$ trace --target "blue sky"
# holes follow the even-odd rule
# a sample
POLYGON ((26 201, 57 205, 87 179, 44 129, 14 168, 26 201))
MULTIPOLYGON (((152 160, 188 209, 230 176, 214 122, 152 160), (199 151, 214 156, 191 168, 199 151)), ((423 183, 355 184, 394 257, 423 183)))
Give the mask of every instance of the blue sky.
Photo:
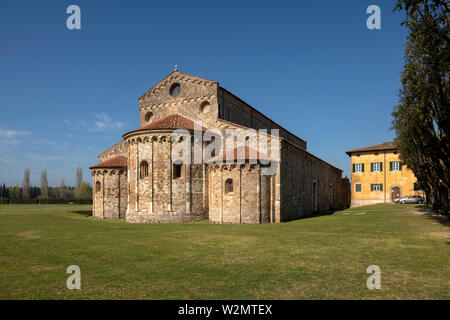
POLYGON ((85 180, 90 181, 89 166, 98 162, 97 155, 121 139, 122 133, 138 127, 138 97, 173 70, 176 63, 182 71, 214 80, 298 136, 308 141, 308 151, 349 173, 350 163, 345 150, 381 143, 393 139, 391 112, 398 99, 406 30, 400 24, 403 15, 393 12, 394 1, 168 1, 43 1, 2 1, 0 5, 0 181, 10 185, 21 184, 25 167, 30 167, 32 185, 38 185, 41 169, 48 169, 49 185, 58 185, 63 178, 70 185, 74 184, 76 165, 82 166, 85 180), (66 7, 76 3, 81 9, 81 30, 68 30, 66 26, 66 7), (381 30, 369 30, 366 26, 366 8, 373 3, 381 7, 381 30))

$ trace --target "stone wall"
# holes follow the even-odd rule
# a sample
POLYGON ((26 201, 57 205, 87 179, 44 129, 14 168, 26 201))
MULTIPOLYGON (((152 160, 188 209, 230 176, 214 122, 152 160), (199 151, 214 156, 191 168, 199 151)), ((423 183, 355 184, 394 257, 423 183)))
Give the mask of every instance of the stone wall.
POLYGON ((125 156, 126 158, 128 151, 128 146, 126 142, 127 141, 122 140, 116 144, 105 151, 98 156, 100 160, 100 161, 104 161, 116 156, 125 156))
POLYGON ((207 212, 206 179, 205 174, 206 168, 204 164, 181 164, 181 177, 174 177, 174 166, 171 155, 176 145, 182 142, 170 141, 171 131, 161 131, 157 134, 139 134, 126 138, 129 144, 128 167, 128 173, 130 178, 129 189, 129 197, 127 217, 127 222, 183 222, 207 218, 207 212), (142 178, 140 166, 144 160, 148 165, 148 176, 142 178))
POLYGON ((99 218, 125 218, 127 207, 128 192, 127 171, 120 168, 109 168, 107 169, 97 169, 92 171, 93 179, 93 216, 99 218))
POLYGON ((140 126, 150 123, 170 115, 177 113, 187 118, 202 122, 205 127, 214 127, 218 114, 218 103, 217 96, 218 86, 217 82, 211 81, 177 72, 173 72, 145 94, 139 100, 140 126), (173 84, 178 84, 182 87, 178 96, 172 97, 169 92, 170 89, 173 84))
POLYGON ((321 212, 326 212, 348 207, 348 185, 341 179, 342 171, 330 165, 322 160, 303 150, 285 141, 282 143, 281 160, 281 211, 280 221, 287 221, 310 216, 314 213, 321 212))
POLYGON ((217 223, 267 223, 272 222, 273 216, 272 210, 271 183, 274 176, 267 176, 261 175, 260 164, 254 164, 246 163, 244 164, 237 163, 233 164, 214 164, 209 166, 209 197, 210 201, 209 210, 209 221, 217 223), (232 189, 226 186, 232 181, 232 189))

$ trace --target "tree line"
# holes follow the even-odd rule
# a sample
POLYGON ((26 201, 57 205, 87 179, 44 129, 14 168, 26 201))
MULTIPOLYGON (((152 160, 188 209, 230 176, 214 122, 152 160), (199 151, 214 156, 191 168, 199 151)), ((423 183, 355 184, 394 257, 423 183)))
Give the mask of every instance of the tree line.
POLYGON ((40 180, 40 186, 32 186, 30 180, 30 170, 28 167, 24 172, 24 177, 22 182, 22 186, 17 185, 7 187, 4 182, 0 187, 0 199, 5 200, 15 200, 44 199, 55 198, 92 200, 92 188, 90 183, 82 180, 83 175, 81 167, 76 167, 76 182, 75 186, 66 186, 63 178, 58 187, 50 187, 48 184, 47 171, 46 169, 42 170, 40 180))
POLYGON ((413 172, 426 194, 427 201, 432 207, 434 211, 449 216, 450 160, 450 91, 449 81, 450 59, 449 36, 450 32, 449 23, 450 10, 448 1, 436 0, 402 0, 397 2, 395 10, 404 12, 406 17, 402 24, 406 26, 408 33, 404 57, 405 61, 403 71, 401 75, 401 88, 399 96, 399 104, 393 109, 393 128, 396 133, 396 139, 402 160, 413 172))

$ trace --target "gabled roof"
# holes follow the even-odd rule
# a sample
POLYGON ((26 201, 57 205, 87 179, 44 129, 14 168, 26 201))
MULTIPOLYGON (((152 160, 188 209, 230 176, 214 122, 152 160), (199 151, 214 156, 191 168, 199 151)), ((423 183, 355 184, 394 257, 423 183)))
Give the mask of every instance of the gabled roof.
POLYGON ((173 76, 174 76, 177 74, 188 77, 204 81, 208 82, 217 83, 219 82, 212 80, 209 79, 196 76, 183 72, 180 71, 176 69, 170 73, 165 77, 148 90, 138 98, 138 100, 142 99, 144 96, 157 87, 161 84, 167 81, 173 76))
MULTIPOLYGON (((124 137, 129 134, 135 132, 150 130, 166 130, 164 129, 171 130, 179 129, 194 130, 195 128, 195 122, 182 116, 178 114, 173 114, 168 116, 150 123, 132 131, 128 132, 123 135, 124 137)), ((208 130, 204 127, 199 125, 198 126, 202 128, 202 132, 208 130)))
POLYGON ((246 146, 245 147, 241 146, 242 147, 237 147, 232 150, 229 150, 220 155, 216 156, 212 158, 207 161, 209 163, 229 161, 242 160, 262 160, 273 161, 268 156, 262 153, 256 151, 246 146), (256 157, 251 156, 257 156, 256 157))
POLYGON ((394 142, 384 142, 381 144, 375 145, 346 151, 347 155, 351 156, 352 153, 368 151, 373 151, 392 150, 397 149, 396 143, 394 142))
POLYGON ((105 168, 118 168, 127 167, 127 158, 123 156, 118 156, 114 157, 104 161, 102 161, 99 163, 90 167, 90 169, 105 168))

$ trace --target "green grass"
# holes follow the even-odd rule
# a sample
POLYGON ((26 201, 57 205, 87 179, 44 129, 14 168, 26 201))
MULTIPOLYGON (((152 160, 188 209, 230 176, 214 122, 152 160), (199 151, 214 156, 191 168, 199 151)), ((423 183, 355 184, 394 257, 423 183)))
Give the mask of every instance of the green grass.
POLYGON ((450 246, 449 229, 443 222, 427 216, 411 213, 415 205, 378 205, 352 209, 328 215, 279 224, 249 225, 215 225, 206 221, 184 224, 128 224, 122 221, 98 220, 76 212, 91 210, 89 205, 0 205, 0 299, 450 299, 450 246), (366 267, 375 264, 382 269, 382 290, 367 290, 366 285, 366 267), (82 290, 67 290, 66 285, 66 267, 75 264, 81 268, 82 290))

